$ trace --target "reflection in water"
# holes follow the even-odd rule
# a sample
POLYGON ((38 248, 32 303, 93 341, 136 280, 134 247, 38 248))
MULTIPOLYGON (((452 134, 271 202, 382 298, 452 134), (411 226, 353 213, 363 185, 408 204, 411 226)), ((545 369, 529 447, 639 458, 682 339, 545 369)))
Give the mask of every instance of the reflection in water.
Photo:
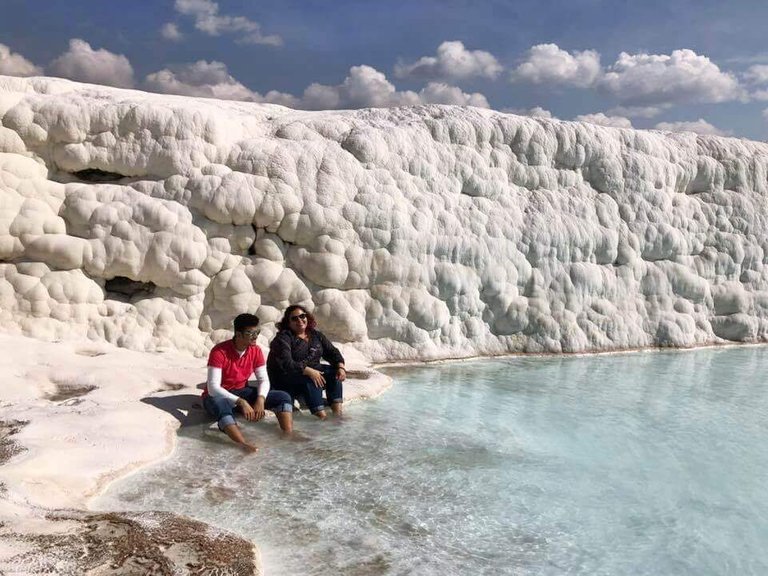
POLYGON ((763 374, 768 373, 768 348, 752 347, 589 357, 517 358, 389 370, 397 384, 380 399, 348 406, 348 420, 322 423, 303 415, 295 426, 311 438, 308 442, 284 442, 273 424, 247 425, 262 447, 258 456, 246 457, 206 427, 184 429, 176 457, 119 483, 98 504, 105 508, 162 508, 184 513, 237 531, 261 544, 268 574, 348 575, 585 574, 768 574, 768 489, 763 481, 768 475, 768 402, 763 374))

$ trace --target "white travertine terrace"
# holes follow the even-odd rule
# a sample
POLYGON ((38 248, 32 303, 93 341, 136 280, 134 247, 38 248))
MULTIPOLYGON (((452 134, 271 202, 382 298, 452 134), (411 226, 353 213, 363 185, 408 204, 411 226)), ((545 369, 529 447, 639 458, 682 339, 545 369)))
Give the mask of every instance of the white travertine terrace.
POLYGON ((580 352, 650 346, 687 346, 726 341, 768 340, 768 145, 739 139, 621 129, 504 114, 484 109, 438 106, 307 113, 276 106, 157 95, 51 79, 0 77, 0 328, 44 339, 87 337, 138 350, 179 349, 201 354, 226 335, 233 315, 246 310, 258 314, 271 337, 274 322, 288 303, 304 303, 315 311, 324 330, 335 340, 350 343, 374 360, 417 360, 519 352, 580 352), (115 173, 114 182, 92 182, 82 170, 115 173))

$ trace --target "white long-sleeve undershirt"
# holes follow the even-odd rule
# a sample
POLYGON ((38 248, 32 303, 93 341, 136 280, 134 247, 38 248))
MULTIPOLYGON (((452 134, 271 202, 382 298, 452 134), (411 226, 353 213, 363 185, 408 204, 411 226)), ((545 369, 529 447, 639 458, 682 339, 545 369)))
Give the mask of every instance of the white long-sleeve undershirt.
MULTIPOLYGON (((207 387, 208 394, 213 397, 222 397, 228 399, 233 406, 236 404, 239 397, 223 388, 221 384, 222 376, 222 368, 208 366, 207 387)), ((265 364, 258 367, 252 375, 252 379, 255 375, 255 381, 257 385, 258 395, 264 397, 265 399, 270 390, 270 384, 265 364)), ((251 378, 249 378, 249 386, 251 383, 251 378)))

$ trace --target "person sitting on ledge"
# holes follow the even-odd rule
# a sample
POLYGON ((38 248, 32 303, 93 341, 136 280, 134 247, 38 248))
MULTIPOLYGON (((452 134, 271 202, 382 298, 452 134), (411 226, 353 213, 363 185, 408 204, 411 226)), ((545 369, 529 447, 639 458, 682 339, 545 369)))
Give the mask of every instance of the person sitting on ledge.
POLYGON ((303 396, 312 414, 321 419, 326 419, 325 405, 323 399, 323 391, 334 415, 341 416, 343 400, 342 382, 346 379, 346 371, 343 357, 339 351, 322 332, 316 329, 315 317, 300 305, 291 305, 285 311, 281 321, 276 325, 279 331, 271 343, 267 363, 267 369, 274 388, 288 392, 293 399, 303 396), (321 365, 320 359, 324 359, 332 365, 321 365))
POLYGON ((265 416, 265 409, 273 411, 276 415, 281 429, 288 435, 293 431, 292 398, 285 391, 271 390, 263 353, 256 342, 260 331, 258 327, 259 318, 251 314, 240 314, 234 320, 234 337, 213 347, 209 355, 207 385, 202 396, 204 409, 218 421, 218 427, 235 442, 247 450, 253 452, 258 448, 245 439, 234 417, 234 411, 239 410, 248 421, 259 421, 265 416), (255 374, 257 388, 250 386, 248 380, 255 374))

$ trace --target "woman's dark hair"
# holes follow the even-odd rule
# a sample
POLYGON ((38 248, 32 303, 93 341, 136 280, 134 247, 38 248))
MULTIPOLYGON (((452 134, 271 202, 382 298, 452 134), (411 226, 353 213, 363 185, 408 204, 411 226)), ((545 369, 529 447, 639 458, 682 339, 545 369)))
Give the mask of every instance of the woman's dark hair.
POLYGON ((286 309, 280 322, 276 325, 279 330, 285 330, 290 329, 290 317, 293 312, 297 310, 300 310, 307 315, 307 331, 316 330, 316 321, 314 315, 301 305, 289 305, 286 309))
POLYGON ((244 313, 239 315, 235 318, 233 323, 235 332, 242 332, 250 327, 257 326, 259 323, 259 318, 252 314, 244 313))

